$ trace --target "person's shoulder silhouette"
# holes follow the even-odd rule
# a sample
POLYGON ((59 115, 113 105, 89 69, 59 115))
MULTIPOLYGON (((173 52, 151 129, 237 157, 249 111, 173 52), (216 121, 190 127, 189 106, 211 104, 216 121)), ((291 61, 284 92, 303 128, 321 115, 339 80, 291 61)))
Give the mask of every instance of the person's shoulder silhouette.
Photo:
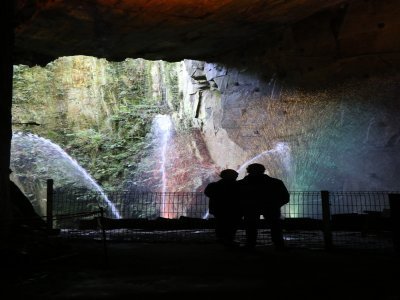
POLYGON ((262 197, 262 198, 267 197, 274 201, 281 206, 289 202, 289 193, 285 185, 281 179, 275 178, 265 174, 265 169, 264 165, 257 163, 249 164, 246 169, 248 174, 243 179, 239 181, 241 187, 242 193, 255 198, 262 197))
POLYGON ((206 187, 204 191, 205 195, 209 197, 212 197, 220 195, 219 194, 222 190, 224 186, 233 184, 235 183, 238 176, 238 174, 235 170, 231 169, 225 169, 220 172, 220 177, 221 179, 217 181, 209 183, 206 187))
POLYGON ((214 214, 224 211, 228 208, 228 209, 238 196, 236 189, 237 184, 236 180, 238 176, 238 172, 232 169, 225 169, 220 172, 220 179, 217 181, 209 183, 205 188, 204 193, 209 199, 209 213, 214 214))

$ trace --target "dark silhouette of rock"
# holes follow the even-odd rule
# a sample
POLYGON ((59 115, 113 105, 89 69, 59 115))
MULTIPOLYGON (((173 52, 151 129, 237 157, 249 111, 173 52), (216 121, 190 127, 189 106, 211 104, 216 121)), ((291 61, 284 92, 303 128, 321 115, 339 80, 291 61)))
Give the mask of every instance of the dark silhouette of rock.
POLYGON ((10 180, 10 197, 12 205, 13 211, 13 218, 15 226, 25 226, 29 227, 33 229, 46 229, 46 222, 37 214, 32 205, 30 201, 13 181, 10 180))

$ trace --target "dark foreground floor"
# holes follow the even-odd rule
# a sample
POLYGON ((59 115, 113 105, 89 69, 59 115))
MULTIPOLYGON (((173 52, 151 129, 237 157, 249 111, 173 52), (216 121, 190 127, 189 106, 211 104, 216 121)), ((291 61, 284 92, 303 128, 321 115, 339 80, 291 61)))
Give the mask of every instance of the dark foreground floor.
POLYGON ((6 254, 2 252, 2 283, 0 299, 161 299, 167 296, 171 299, 214 299, 218 298, 257 299, 400 299, 400 257, 394 253, 340 252, 329 252, 318 250, 292 249, 286 252, 275 252, 270 246, 258 247, 256 251, 251 253, 239 250, 235 251, 225 249, 215 243, 112 243, 107 246, 108 259, 107 263, 102 242, 90 241, 61 241, 57 240, 52 242, 46 250, 36 249, 41 252, 26 258, 18 257, 7 258, 6 254))

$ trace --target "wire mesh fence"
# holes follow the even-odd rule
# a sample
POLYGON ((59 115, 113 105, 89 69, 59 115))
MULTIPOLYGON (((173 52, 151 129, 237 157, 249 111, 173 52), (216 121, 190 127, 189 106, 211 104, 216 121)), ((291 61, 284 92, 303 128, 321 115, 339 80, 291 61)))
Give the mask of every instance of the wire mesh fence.
POLYGON ((390 216, 390 209, 388 193, 384 192, 330 192, 330 208, 333 238, 335 245, 342 245, 342 247, 350 247, 355 243, 358 247, 367 248, 388 248, 392 247, 392 224, 390 216))
MULTIPOLYGON (((211 242, 215 241, 214 233, 215 223, 213 216, 208 214, 208 199, 202 192, 172 193, 126 191, 103 193, 82 193, 78 191, 65 191, 53 193, 53 226, 61 231, 62 235, 69 238, 84 237, 99 239, 105 237, 110 240, 157 242, 162 241, 186 241, 211 242)), ((290 202, 282 208, 282 218, 284 226, 284 236, 288 245, 293 247, 326 248, 327 236, 331 236, 331 243, 337 248, 393 249, 390 210, 388 196, 389 192, 328 192, 328 205, 324 210, 322 193, 318 191, 291 191, 290 202), (326 235, 328 229, 330 235, 326 235)), ((261 220, 258 240, 259 244, 266 245, 271 244, 269 226, 261 220)), ((238 242, 244 242, 245 236, 244 229, 240 226, 237 235, 238 242)))

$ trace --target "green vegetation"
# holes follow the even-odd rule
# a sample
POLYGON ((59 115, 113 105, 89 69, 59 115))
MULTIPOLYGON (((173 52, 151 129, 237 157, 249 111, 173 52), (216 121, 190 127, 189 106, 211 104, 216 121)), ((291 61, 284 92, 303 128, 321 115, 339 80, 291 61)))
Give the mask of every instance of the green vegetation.
POLYGON ((13 122, 14 131, 30 132, 48 139, 59 145, 75 159, 106 189, 120 188, 124 181, 135 168, 145 144, 145 138, 150 129, 151 121, 156 113, 163 113, 178 106, 178 93, 177 64, 164 62, 127 59, 121 62, 109 62, 103 59, 82 56, 60 58, 44 67, 29 67, 21 65, 14 67, 13 122), (34 123, 40 124, 39 126, 31 125, 34 123))

